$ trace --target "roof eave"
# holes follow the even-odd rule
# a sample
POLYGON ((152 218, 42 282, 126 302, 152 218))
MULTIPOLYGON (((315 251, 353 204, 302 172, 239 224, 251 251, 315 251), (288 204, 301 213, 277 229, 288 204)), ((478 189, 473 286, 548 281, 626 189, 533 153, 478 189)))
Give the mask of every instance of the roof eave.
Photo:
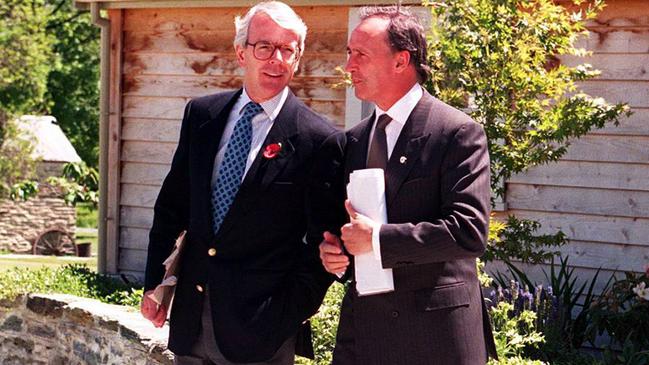
MULTIPOLYGON (((178 8, 201 7, 246 7, 252 5, 251 1, 233 0, 75 0, 75 7, 86 10, 90 8, 90 3, 98 3, 101 9, 119 9, 142 8, 178 8)), ((363 0, 292 0, 286 1, 289 5, 296 6, 359 6, 371 4, 387 4, 391 2, 387 1, 363 0)), ((421 5, 421 1, 405 0, 401 4, 412 5, 421 5)))

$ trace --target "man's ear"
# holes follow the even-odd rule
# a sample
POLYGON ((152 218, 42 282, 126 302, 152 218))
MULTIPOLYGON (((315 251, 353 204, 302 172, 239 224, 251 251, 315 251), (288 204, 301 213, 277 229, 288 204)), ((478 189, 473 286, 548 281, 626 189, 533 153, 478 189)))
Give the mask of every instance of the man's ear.
POLYGON ((298 72, 299 66, 299 64, 301 59, 300 57, 296 59, 293 66, 293 74, 296 74, 298 72))
POLYGON ((244 67, 245 65, 245 57, 244 53, 245 49, 238 45, 236 45, 235 48, 235 54, 240 67, 244 67))
POLYGON ((397 52, 395 56, 395 69, 397 73, 399 73, 403 72, 403 70, 407 69, 410 63, 410 54, 409 52, 404 50, 404 51, 397 52))

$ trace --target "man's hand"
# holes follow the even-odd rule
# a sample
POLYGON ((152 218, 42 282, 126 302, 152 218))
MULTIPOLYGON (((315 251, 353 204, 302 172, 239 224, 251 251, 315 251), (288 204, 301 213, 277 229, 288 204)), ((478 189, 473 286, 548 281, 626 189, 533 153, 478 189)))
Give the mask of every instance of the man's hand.
POLYGON ((163 326, 165 322, 167 315, 167 309, 164 305, 159 305, 149 297, 149 294, 153 293, 153 289, 144 293, 141 305, 141 312, 144 317, 145 318, 152 322, 155 327, 159 328, 163 326))
POLYGON ((369 218, 355 211, 349 200, 345 200, 345 207, 350 218, 350 223, 345 224, 341 229, 341 238, 343 241, 345 247, 350 254, 356 255, 372 251, 372 234, 374 222, 369 218))
POLYGON ((321 260, 323 265, 327 272, 334 274, 339 274, 344 273, 349 265, 349 258, 344 253, 342 249, 342 244, 339 238, 329 232, 324 232, 324 239, 319 247, 321 260))

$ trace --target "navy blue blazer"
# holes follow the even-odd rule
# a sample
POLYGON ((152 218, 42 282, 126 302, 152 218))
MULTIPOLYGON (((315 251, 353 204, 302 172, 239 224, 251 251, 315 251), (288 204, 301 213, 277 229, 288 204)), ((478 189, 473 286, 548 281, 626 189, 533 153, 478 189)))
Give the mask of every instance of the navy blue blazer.
MULTIPOLYGON (((342 164, 345 136, 328 121, 311 110, 290 92, 259 153, 243 181, 239 191, 217 235, 212 232, 211 195, 210 185, 215 156, 230 110, 240 94, 239 90, 194 99, 187 104, 183 118, 179 142, 168 174, 164 181, 155 205, 154 221, 151 229, 145 280, 145 291, 160 283, 164 272, 162 262, 170 254, 175 239, 182 230, 187 230, 187 243, 181 260, 179 279, 171 314, 169 348, 178 355, 188 354, 199 333, 204 292, 197 291, 197 285, 209 287, 214 333, 222 353, 232 362, 257 362, 270 358, 287 338, 296 334, 304 322, 317 311, 332 280, 322 267, 317 253, 324 230, 338 231, 346 218, 342 201, 342 164), (264 147, 274 143, 281 143, 282 151, 273 159, 263 157, 264 147), (215 256, 207 255, 210 248, 215 250, 215 256)), ((298 338, 297 354, 313 356, 309 333, 299 332, 308 338, 298 338)))

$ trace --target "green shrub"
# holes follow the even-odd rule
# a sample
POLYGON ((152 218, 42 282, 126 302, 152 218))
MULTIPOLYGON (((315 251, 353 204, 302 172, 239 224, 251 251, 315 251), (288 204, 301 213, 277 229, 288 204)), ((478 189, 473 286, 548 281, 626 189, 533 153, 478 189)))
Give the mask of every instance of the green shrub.
POLYGON ((61 196, 68 204, 73 205, 82 202, 90 203, 96 208, 98 204, 98 187, 99 175, 96 169, 88 166, 82 161, 77 163, 68 163, 64 165, 61 177, 51 177, 47 179, 48 183, 61 189, 61 196))
POLYGON ((568 242, 564 233, 560 231, 554 234, 538 234, 541 224, 535 221, 520 219, 512 215, 510 215, 505 222, 493 219, 490 220, 490 227, 487 249, 481 259, 485 262, 489 262, 495 260, 500 260, 506 263, 512 263, 513 260, 525 263, 536 264, 547 262, 557 255, 559 251, 548 249, 553 248, 558 248, 564 245, 568 242))
POLYGON ((532 360, 523 358, 519 356, 513 357, 504 357, 497 360, 490 359, 487 365, 544 365, 547 364, 538 360, 532 360))
POLYGON ((19 200, 25 201, 32 197, 36 196, 38 192, 38 182, 34 181, 23 181, 13 185, 10 190, 9 198, 16 201, 19 200))
POLYGON ((126 284, 119 280, 91 271, 87 266, 78 264, 71 264, 56 268, 49 268, 45 267, 35 270, 16 267, 0 273, 0 298, 10 300, 20 295, 31 293, 54 293, 67 294, 96 299, 106 303, 138 307, 142 297, 142 287, 126 284))
POLYGON ((504 180, 535 165, 556 161, 565 154, 570 141, 610 122, 617 125, 620 119, 631 111, 626 103, 610 104, 600 98, 594 98, 579 91, 577 82, 597 77, 600 73, 587 64, 571 67, 561 63, 557 56, 563 55, 586 56, 587 51, 575 47, 576 39, 586 31, 585 22, 594 19, 604 6, 602 0, 585 3, 580 0, 572 1, 581 4, 579 11, 570 10, 554 0, 441 0, 423 2, 430 6, 433 18, 428 53, 432 77, 425 87, 446 103, 462 108, 470 108, 471 117, 484 126, 488 139, 491 162, 492 191, 499 196, 504 195, 504 180))
POLYGON ((631 339, 632 334, 627 338, 624 342, 620 351, 613 350, 609 345, 605 350, 603 356, 605 365, 645 365, 649 364, 649 351, 645 347, 644 351, 638 344, 633 342, 631 339))
POLYGON ((645 289, 649 286, 649 273, 638 274, 627 271, 623 279, 617 280, 598 297, 590 308, 591 316, 591 322, 589 326, 589 332, 594 337, 595 333, 600 334, 605 332, 610 335, 611 342, 609 346, 624 348, 621 356, 633 349, 637 352, 644 351, 644 355, 639 356, 649 362, 649 312, 649 290, 645 289))
MULTIPOLYGON (((37 160, 33 156, 34 150, 33 139, 33 135, 19 129, 17 120, 6 121, 3 129, 0 132, 0 199, 10 197, 15 200, 20 199, 27 198, 32 195, 31 188, 35 186, 22 185, 36 178, 36 166, 37 160), (24 186, 27 190, 21 190, 24 186)), ((2 109, 0 104, 0 114, 2 114, 2 109)))
POLYGON ((339 283, 334 283, 329 289, 319 310, 311 319, 312 336, 315 354, 315 359, 312 360, 300 357, 296 359, 296 364, 303 365, 327 365, 331 364, 338 325, 341 302, 346 290, 346 286, 339 283))
POLYGON ((77 214, 76 225, 77 227, 96 228, 98 227, 98 209, 91 203, 84 202, 76 204, 76 216, 77 214))
MULTIPOLYGON (((536 313, 530 310, 523 310, 514 316, 514 305, 508 302, 502 301, 497 306, 492 308, 490 312, 494 327, 493 332, 498 354, 502 361, 506 359, 516 359, 522 364, 528 364, 522 357, 524 349, 528 347, 536 347, 544 341, 543 336, 536 328, 536 313)), ((544 364, 539 361, 537 362, 528 362, 531 364, 544 364)))
MULTIPOLYGON (((589 334, 587 330, 591 321, 593 305, 596 298, 593 291, 599 275, 599 270, 590 281, 579 281, 574 269, 568 265, 569 258, 561 258, 558 266, 553 259, 550 265, 550 273, 545 272, 549 285, 546 290, 552 299, 551 306, 543 305, 546 309, 539 311, 539 318, 543 320, 537 323, 537 328, 543 335, 546 341, 537 348, 527 348, 525 354, 529 357, 554 362, 568 354, 577 353, 580 348, 588 342, 594 342, 594 336, 589 334)), ((539 297, 539 286, 530 280, 526 274, 511 263, 508 263, 510 278, 499 273, 495 274, 495 282, 502 287, 509 287, 510 280, 520 283, 527 288, 535 288, 534 297, 539 297)))

